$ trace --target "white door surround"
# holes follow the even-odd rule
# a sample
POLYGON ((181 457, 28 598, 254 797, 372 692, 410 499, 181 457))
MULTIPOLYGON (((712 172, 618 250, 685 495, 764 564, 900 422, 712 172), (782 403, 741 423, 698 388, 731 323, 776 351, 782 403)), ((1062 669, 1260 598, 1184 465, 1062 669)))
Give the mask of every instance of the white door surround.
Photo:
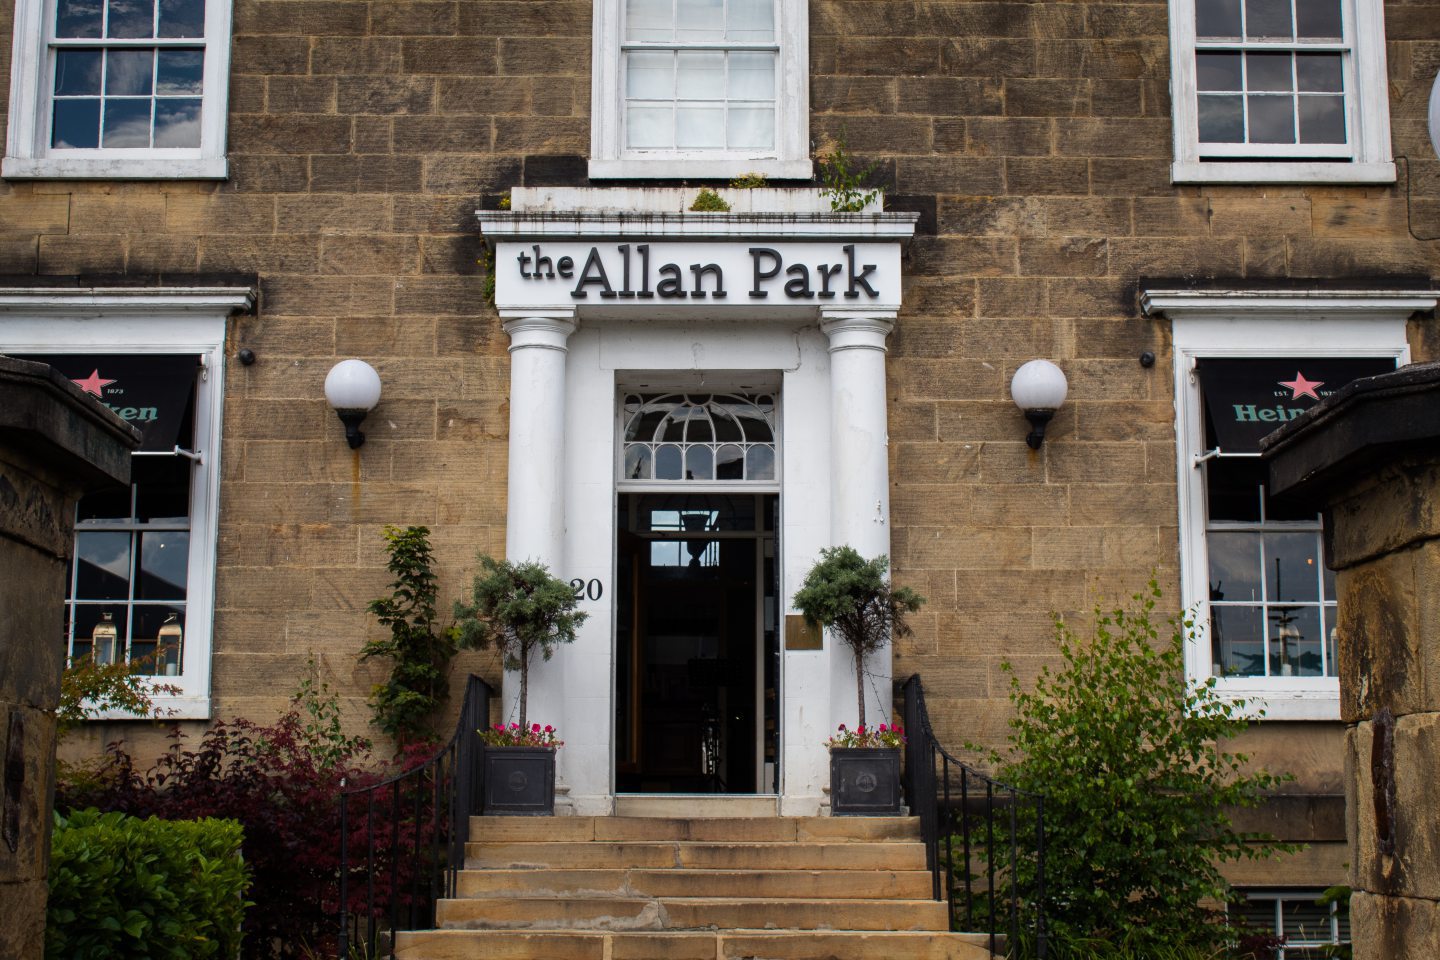
MULTIPOLYGON (((531 670, 530 715, 558 727, 566 745, 559 756, 559 778, 578 814, 607 814, 613 810, 614 570, 616 543, 617 390, 647 383, 724 390, 753 379, 780 386, 780 592, 785 606, 822 547, 848 543, 867 556, 890 553, 884 345, 900 308, 900 252, 915 228, 912 214, 754 214, 711 216, 644 213, 524 212, 481 212, 482 229, 495 250, 496 304, 512 345, 506 556, 540 560, 565 580, 600 581, 600 599, 581 601, 591 615, 573 644, 531 670)), ((828 638, 823 650, 781 650, 781 811, 792 816, 818 813, 828 786, 828 757, 823 744, 839 723, 853 723, 854 673, 848 654, 834 655, 828 638)), ((866 695, 881 716, 890 709, 890 660, 884 653, 871 663, 866 695)), ((512 710, 517 682, 506 676, 505 703, 512 710)))

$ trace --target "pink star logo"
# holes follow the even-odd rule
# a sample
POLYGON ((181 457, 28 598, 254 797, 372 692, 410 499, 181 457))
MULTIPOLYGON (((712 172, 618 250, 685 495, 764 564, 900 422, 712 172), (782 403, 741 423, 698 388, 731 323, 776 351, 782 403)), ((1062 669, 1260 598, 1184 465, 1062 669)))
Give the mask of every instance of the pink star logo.
POLYGON ((96 368, 88 378, 72 381, 85 392, 89 393, 98 398, 102 396, 102 388, 116 382, 115 380, 101 378, 96 368))
POLYGON ((1292 389, 1292 400, 1297 400, 1304 396, 1308 396, 1317 401, 1321 399, 1316 391, 1317 388, 1323 385, 1324 381, 1309 381, 1298 369, 1294 381, 1280 381, 1279 385, 1292 389))

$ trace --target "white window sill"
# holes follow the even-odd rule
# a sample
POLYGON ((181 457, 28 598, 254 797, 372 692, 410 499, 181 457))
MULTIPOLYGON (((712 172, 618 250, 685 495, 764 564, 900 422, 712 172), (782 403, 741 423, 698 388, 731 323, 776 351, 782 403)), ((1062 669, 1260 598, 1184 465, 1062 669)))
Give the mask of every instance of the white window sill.
POLYGON ((590 159, 588 171, 589 177, 596 180, 623 179, 727 179, 749 174, 758 174, 772 180, 810 180, 813 175, 813 163, 808 157, 802 160, 758 159, 740 157, 658 158, 590 159))
POLYGON ((1178 161, 1172 164, 1172 182, 1177 184, 1188 183, 1353 183, 1387 184, 1395 182, 1396 171, 1394 162, 1340 163, 1309 161, 1278 160, 1273 162, 1261 161, 1229 162, 1211 161, 1178 161))
POLYGON ((182 720, 207 720, 211 718, 211 700, 207 697, 181 695, 176 696, 158 695, 152 697, 152 704, 161 715, 157 718, 139 715, 122 709, 109 709, 100 711, 87 720, 92 721, 139 721, 164 723, 182 720))
POLYGON ((1327 680, 1279 679, 1267 681, 1262 679, 1232 680, 1221 680, 1216 683, 1215 692, 1223 699, 1233 701, 1244 700, 1246 705, 1245 716, 1266 721, 1340 721, 1340 710, 1338 680, 1331 678, 1327 680), (1260 710, 1264 711, 1263 719, 1257 715, 1260 710))
POLYGON ((0 177, 7 179, 79 179, 102 180, 222 180, 228 178, 228 163, 226 157, 198 158, 33 158, 5 157, 0 165, 0 177))

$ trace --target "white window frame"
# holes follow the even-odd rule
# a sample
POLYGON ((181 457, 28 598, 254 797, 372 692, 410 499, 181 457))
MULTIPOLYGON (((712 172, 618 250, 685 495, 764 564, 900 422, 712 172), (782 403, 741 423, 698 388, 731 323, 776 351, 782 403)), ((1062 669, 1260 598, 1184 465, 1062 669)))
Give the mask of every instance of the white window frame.
MULTIPOLYGON (((206 0, 200 148, 55 149, 50 147, 54 61, 52 45, 56 0, 15 0, 10 106, 6 156, 0 164, 0 176, 9 179, 225 179, 228 175, 225 147, 231 28, 231 0, 206 0)), ((110 47, 106 39, 84 40, 83 46, 110 47)))
MULTIPOLYGON (((1198 113, 1196 65, 1195 0, 1169 0, 1174 148, 1173 183, 1393 183, 1397 177, 1391 151, 1388 86, 1384 39, 1383 0, 1341 0, 1346 35, 1345 78, 1349 157, 1325 159, 1300 157, 1295 146, 1279 145, 1272 151, 1265 145, 1252 145, 1259 159, 1235 160, 1208 158, 1201 154, 1198 138, 1198 113)), ((1316 155, 1334 153, 1334 145, 1317 145, 1316 155)))
POLYGON ((811 179, 813 168, 809 152, 808 6, 805 0, 776 0, 776 38, 778 45, 776 88, 776 148, 766 151, 707 150, 629 151, 624 148, 624 89, 622 45, 625 0, 594 0, 594 25, 592 51, 592 131, 589 176, 594 179, 648 179, 731 178, 753 172, 771 179, 811 179))
MULTIPOLYGON (((1247 902, 1269 901, 1273 905, 1272 920, 1267 932, 1275 936, 1283 936, 1282 907, 1286 902, 1301 901, 1314 905, 1325 894, 1325 890, 1243 890, 1238 890, 1247 902)), ((1277 950, 1276 960, 1286 960, 1288 950, 1303 950, 1316 947, 1350 944, 1351 940, 1341 938, 1339 923, 1339 901, 1332 901, 1329 905, 1329 939, 1323 940, 1310 939, 1287 944, 1277 950)))
MULTIPOLYGON (((1402 366, 1411 358, 1406 332, 1408 318, 1415 312, 1435 309, 1438 297, 1429 291, 1221 291, 1147 290, 1141 296, 1142 309, 1148 316, 1165 316, 1171 321, 1173 340, 1180 578, 1183 604, 1195 621, 1196 640, 1186 645, 1186 675, 1195 683, 1211 679, 1213 667, 1209 643, 1209 606, 1206 489, 1199 458, 1204 457, 1203 400, 1194 365, 1199 358, 1328 357, 1392 357, 1402 366)), ((1339 686, 1338 677, 1216 677, 1216 691, 1222 696, 1265 711, 1266 720, 1339 720, 1339 686)))
MULTIPOLYGON (((43 290, 0 288, 0 354, 112 353, 198 356, 202 369, 196 383, 194 445, 199 457, 192 472, 190 546, 182 671, 177 677, 156 677, 153 681, 179 687, 178 694, 156 694, 154 703, 171 719, 208 719, 211 715, 211 676, 219 509, 226 319, 233 311, 248 309, 254 297, 247 288, 184 288, 43 290)), ((114 710, 101 713, 99 719, 127 719, 131 714, 114 710)))

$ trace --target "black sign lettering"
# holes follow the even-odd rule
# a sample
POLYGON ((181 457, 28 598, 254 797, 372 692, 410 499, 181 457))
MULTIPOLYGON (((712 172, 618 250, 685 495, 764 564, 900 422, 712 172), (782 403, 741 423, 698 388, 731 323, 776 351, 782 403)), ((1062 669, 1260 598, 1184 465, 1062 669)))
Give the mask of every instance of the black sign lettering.
POLYGON ((755 298, 763 298, 768 297, 768 292, 761 289, 762 280, 772 278, 779 275, 783 261, 779 252, 771 248, 749 248, 748 252, 752 258, 754 277, 753 284, 748 296, 755 298), (763 257, 770 260, 772 265, 767 269, 762 269, 761 262, 763 257))

